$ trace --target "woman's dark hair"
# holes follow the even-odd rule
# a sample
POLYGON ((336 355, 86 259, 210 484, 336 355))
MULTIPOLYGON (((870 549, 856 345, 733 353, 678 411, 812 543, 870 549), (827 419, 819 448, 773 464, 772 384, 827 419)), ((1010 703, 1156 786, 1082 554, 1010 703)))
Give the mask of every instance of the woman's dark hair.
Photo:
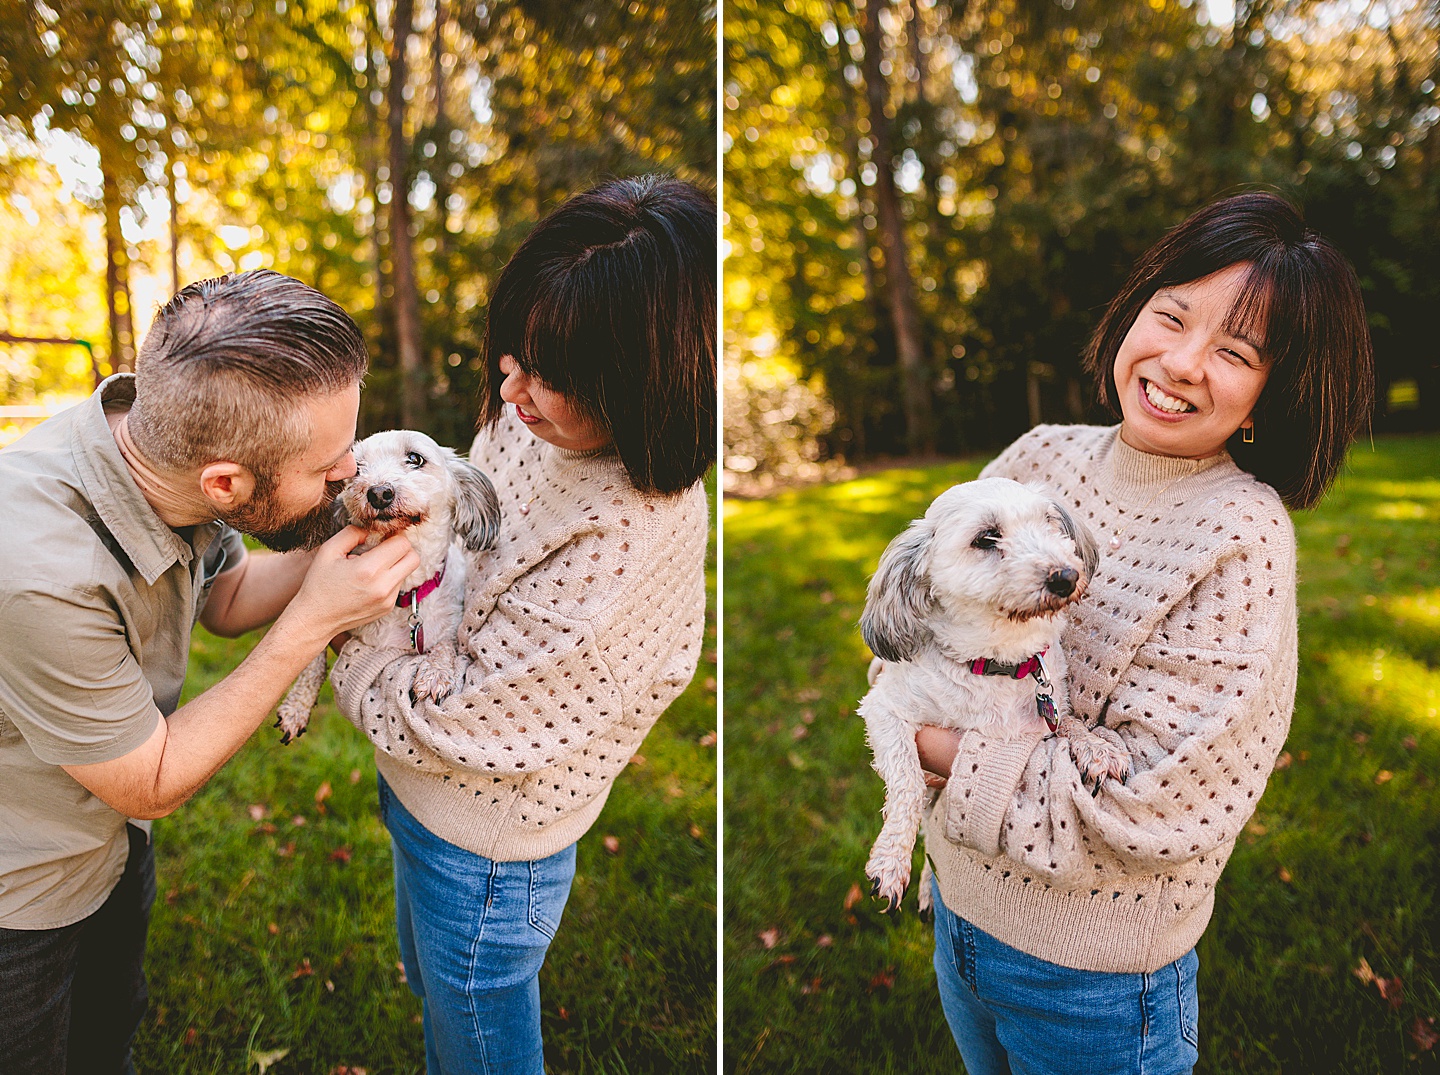
POLYGON ((1159 289, 1189 283, 1241 262, 1251 268, 1226 322, 1225 330, 1261 341, 1261 356, 1271 363, 1270 375, 1254 410, 1254 443, 1245 445, 1238 431, 1227 446, 1237 465, 1274 487, 1289 508, 1310 508, 1320 500, 1343 463, 1346 450, 1370 413, 1374 389, 1372 347, 1359 283, 1349 262, 1330 242, 1306 228, 1298 208, 1274 193, 1255 191, 1222 198, 1201 209, 1167 233, 1144 254, 1098 324, 1085 353, 1085 366, 1098 381, 1102 401, 1121 413, 1113 368, 1118 350, 1140 312, 1159 289))
POLYGON ((560 393, 608 434, 632 483, 643 491, 673 494, 692 486, 714 464, 716 452, 716 211, 713 198, 689 184, 663 176, 612 180, 570 199, 533 229, 503 269, 490 299, 483 349, 486 363, 479 426, 490 426, 504 414, 499 360, 511 355, 521 370, 560 393))

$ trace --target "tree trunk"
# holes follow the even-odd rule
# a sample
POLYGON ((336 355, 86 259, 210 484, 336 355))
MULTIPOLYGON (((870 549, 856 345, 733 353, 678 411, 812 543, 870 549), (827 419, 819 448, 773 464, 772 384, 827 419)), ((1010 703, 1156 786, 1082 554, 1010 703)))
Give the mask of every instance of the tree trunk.
POLYGON ((106 294, 109 329, 111 372, 131 372, 134 368, 134 333, 128 279, 128 255, 120 224, 121 195, 112 165, 104 151, 101 138, 102 185, 107 258, 106 275, 106 294))
POLYGON ((861 25, 864 48, 863 68, 869 106, 870 134, 874 147, 871 158, 877 172, 875 187, 876 214, 885 263, 887 285, 902 383, 902 400, 905 417, 907 448, 912 453, 931 453, 934 446, 931 385, 923 348, 923 335, 909 267, 898 192, 894 178, 894 150, 889 118, 886 113, 889 86, 881 70, 883 34, 878 15, 884 0, 868 0, 861 25))
POLYGON ((401 379, 401 421, 406 428, 423 429, 427 427, 426 381, 421 348, 417 287, 415 277, 408 197, 410 188, 410 149, 404 130, 406 107, 404 92, 407 79, 406 45, 411 35, 414 0, 396 0, 392 33, 392 53, 389 64, 388 107, 389 163, 391 189, 390 212, 390 232, 396 338, 401 379))
MULTIPOLYGON (((178 205, 176 195, 176 185, 173 151, 166 153, 165 168, 165 177, 167 197, 169 205, 169 245, 171 277, 172 282, 171 295, 177 294, 181 287, 178 260, 179 229, 178 224, 178 205)), ((173 131, 173 120, 170 120, 171 127, 173 131)))

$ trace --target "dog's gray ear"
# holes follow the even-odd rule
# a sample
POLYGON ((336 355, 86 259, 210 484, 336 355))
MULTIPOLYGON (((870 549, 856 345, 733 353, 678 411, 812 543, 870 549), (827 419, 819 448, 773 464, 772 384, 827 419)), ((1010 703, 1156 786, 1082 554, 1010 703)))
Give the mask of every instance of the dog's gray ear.
POLYGON ((1058 512, 1062 528, 1075 545, 1083 561, 1087 577, 1093 576, 1099 564, 1099 548, 1095 539, 1089 528, 1077 522, 1059 502, 1052 500, 1052 504, 1058 512))
POLYGON ((457 493, 455 507, 455 529, 462 537, 465 548, 473 553, 493 548, 498 540, 501 522, 501 514, 498 496, 491 481, 485 473, 454 453, 449 453, 445 462, 457 484, 457 493))
POLYGON ((902 661, 912 658, 932 635, 925 622, 933 604, 927 569, 930 544, 934 534, 933 524, 922 518, 914 522, 888 545, 869 584, 866 603, 860 622, 862 636, 874 654, 886 661, 902 661))

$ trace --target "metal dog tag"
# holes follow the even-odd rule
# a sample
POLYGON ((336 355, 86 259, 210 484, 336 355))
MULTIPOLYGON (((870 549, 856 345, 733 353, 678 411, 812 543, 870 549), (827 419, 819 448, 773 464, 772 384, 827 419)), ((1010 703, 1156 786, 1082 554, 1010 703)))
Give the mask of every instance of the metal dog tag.
POLYGON ((417 654, 423 654, 425 650, 425 642, 423 624, 418 613, 418 608, 415 608, 410 617, 410 631, 411 645, 417 654))

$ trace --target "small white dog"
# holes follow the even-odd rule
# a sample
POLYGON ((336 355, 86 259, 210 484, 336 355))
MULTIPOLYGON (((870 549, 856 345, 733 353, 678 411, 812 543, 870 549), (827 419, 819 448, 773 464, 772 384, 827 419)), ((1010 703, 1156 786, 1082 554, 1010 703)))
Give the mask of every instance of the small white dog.
MULTIPOLYGON (((993 478, 956 485, 936 498, 926 512, 888 545, 869 586, 860 630, 877 659, 871 666, 871 688, 860 704, 875 768, 886 784, 883 825, 865 868, 875 893, 897 908, 909 881, 913 848, 924 813, 931 802, 914 740, 921 725, 984 730, 998 737, 1018 734, 1043 722, 1066 739, 1082 773, 1096 788, 1106 775, 1123 780, 1129 773, 1129 756, 1071 716, 1065 685, 1066 663, 1060 644, 1064 608, 1081 598, 1100 558, 1094 538, 1049 495, 1007 479, 993 478)), ((919 895, 922 913, 930 907, 927 860, 919 895)))
MULTIPOLYGON (((421 432, 396 430, 377 433, 354 445, 357 472, 335 501, 337 525, 355 524, 371 532, 359 550, 364 551, 403 529, 420 558, 420 566, 405 579, 394 610, 352 632, 365 645, 423 654, 413 687, 416 697, 444 698, 454 687, 457 673, 458 633, 465 592, 465 554, 494 548, 501 522, 498 496, 486 474, 421 432)), ((286 744, 304 732, 325 676, 326 658, 323 652, 297 679, 278 709, 277 723, 286 744)))

